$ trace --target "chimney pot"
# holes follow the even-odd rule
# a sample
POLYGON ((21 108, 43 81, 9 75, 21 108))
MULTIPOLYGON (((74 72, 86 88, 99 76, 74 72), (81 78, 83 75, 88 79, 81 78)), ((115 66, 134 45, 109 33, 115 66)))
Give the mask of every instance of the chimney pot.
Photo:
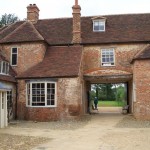
POLYGON ((27 8, 27 20, 33 22, 31 23, 36 23, 38 21, 39 17, 39 11, 40 11, 36 4, 30 4, 27 8))

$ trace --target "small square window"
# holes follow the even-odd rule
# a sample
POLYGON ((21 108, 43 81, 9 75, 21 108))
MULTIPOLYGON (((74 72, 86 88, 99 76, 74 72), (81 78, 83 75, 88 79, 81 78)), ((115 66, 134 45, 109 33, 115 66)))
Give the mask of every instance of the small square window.
POLYGON ((114 49, 110 48, 112 49, 102 49, 101 51, 101 55, 102 59, 101 57, 101 62, 102 66, 114 66, 115 62, 114 63, 115 58, 114 53, 114 49))
POLYGON ((93 23, 93 31, 97 32, 101 32, 105 31, 105 20, 94 20, 93 23))

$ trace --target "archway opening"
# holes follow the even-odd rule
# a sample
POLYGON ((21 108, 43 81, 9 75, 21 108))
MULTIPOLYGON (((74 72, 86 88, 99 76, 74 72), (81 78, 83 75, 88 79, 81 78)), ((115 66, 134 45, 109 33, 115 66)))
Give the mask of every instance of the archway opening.
POLYGON ((90 93, 90 103, 89 101, 90 112, 96 112, 94 111, 101 113, 122 113, 124 108, 126 108, 126 114, 128 111, 129 102, 128 99, 128 83, 105 83, 97 84, 93 83, 95 84, 91 84, 91 89, 89 95, 90 93))

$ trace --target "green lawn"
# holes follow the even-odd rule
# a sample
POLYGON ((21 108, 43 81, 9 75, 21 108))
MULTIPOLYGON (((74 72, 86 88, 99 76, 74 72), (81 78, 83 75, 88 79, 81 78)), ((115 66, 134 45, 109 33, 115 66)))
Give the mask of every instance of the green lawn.
POLYGON ((98 103, 98 107, 119 107, 124 106, 124 103, 121 101, 117 102, 119 101, 99 101, 98 103))

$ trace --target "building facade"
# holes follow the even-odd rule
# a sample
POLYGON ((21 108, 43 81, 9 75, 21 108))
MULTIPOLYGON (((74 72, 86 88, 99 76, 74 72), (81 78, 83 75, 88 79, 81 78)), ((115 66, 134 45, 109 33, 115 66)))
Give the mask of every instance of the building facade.
POLYGON ((46 19, 42 20, 39 19, 39 8, 34 4, 30 4, 27 8, 27 21, 20 21, 4 27, 0 29, 0 50, 1 54, 0 63, 0 92, 1 102, 0 100, 1 110, 0 123, 2 127, 6 126, 9 119, 14 118, 26 120, 46 121, 53 120, 59 120, 63 118, 76 117, 80 116, 88 112, 88 93, 90 90, 90 85, 94 83, 127 83, 127 99, 129 107, 129 111, 137 118, 150 120, 150 103, 148 99, 150 95, 149 63, 150 55, 150 48, 149 44, 150 40, 150 14, 137 14, 115 15, 101 16, 81 17, 81 8, 76 0, 73 9, 73 18, 46 19))

